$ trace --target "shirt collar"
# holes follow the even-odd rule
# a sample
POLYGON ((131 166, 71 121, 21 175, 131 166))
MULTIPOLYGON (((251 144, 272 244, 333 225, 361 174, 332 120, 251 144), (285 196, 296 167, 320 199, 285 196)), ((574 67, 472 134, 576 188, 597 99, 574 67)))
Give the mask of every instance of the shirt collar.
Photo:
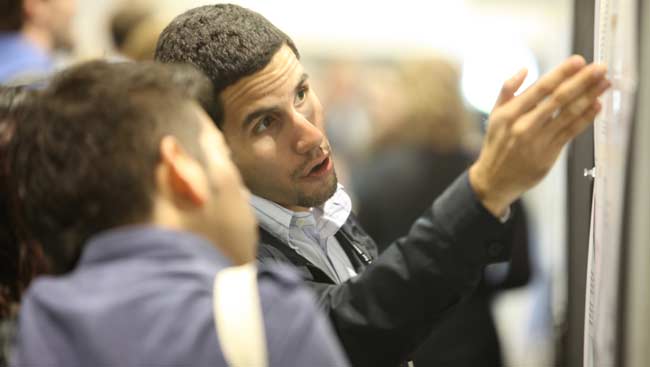
POLYGON ((80 266, 87 264, 99 262, 112 261, 122 258, 140 256, 166 257, 167 256, 197 258, 222 266, 228 266, 232 262, 221 254, 214 244, 205 238, 189 232, 166 229, 159 227, 142 225, 144 226, 133 225, 108 230, 91 237, 85 246, 79 262, 80 266))
POLYGON ((333 236, 346 222, 351 212, 351 200, 348 194, 344 191, 343 186, 339 184, 335 193, 335 194, 320 207, 313 208, 312 212, 316 220, 317 226, 322 238, 333 236))
MULTIPOLYGON (((315 220, 320 237, 324 239, 333 236, 343 225, 347 220, 351 212, 351 200, 341 184, 338 184, 335 193, 322 206, 311 208, 311 212, 315 220)), ((304 216, 304 214, 292 211, 279 205, 267 199, 252 194, 250 202, 254 209, 258 220, 261 227, 282 239, 285 243, 289 244, 290 240, 290 231, 292 223, 295 223, 294 217, 304 216)))

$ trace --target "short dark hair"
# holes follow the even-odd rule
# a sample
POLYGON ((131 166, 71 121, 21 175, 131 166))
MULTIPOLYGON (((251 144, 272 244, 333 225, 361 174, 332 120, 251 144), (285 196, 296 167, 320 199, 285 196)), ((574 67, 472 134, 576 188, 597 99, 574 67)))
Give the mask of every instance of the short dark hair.
POLYGON ((2 11, 0 14, 0 31, 18 31, 22 28, 23 22, 23 0, 2 0, 0 7, 2 11))
POLYGON ((204 6, 189 10, 175 18, 161 33, 156 49, 155 60, 163 62, 180 62, 193 64, 204 72, 212 81, 216 96, 211 116, 218 126, 222 124, 224 117, 223 107, 219 97, 222 91, 242 78, 256 73, 269 64, 274 54, 286 43, 299 59, 299 53, 293 41, 284 33, 258 13, 233 4, 218 4, 204 6))
POLYGON ((210 92, 207 97, 197 95, 211 91, 211 82, 192 67, 131 63, 111 64, 99 60, 71 68, 54 77, 50 85, 40 93, 37 104, 17 126, 15 137, 12 142, 12 172, 15 176, 16 187, 29 229, 42 246, 51 263, 52 271, 59 273, 71 270, 76 263, 88 238, 97 233, 117 226, 147 222, 150 218, 155 190, 155 168, 160 160, 159 149, 160 140, 167 135, 174 135, 189 153, 198 158, 200 154, 199 135, 202 127, 190 101, 213 98, 210 92))
POLYGON ((21 111, 29 107, 34 92, 24 87, 6 87, 0 86, 0 244, 0 266, 3 270, 0 274, 0 319, 11 316, 13 305, 19 303, 23 292, 35 276, 46 271, 46 264, 40 245, 30 238, 21 214, 17 210, 17 198, 12 189, 12 178, 9 162, 7 158, 9 147, 14 134, 16 121, 20 119, 21 111))

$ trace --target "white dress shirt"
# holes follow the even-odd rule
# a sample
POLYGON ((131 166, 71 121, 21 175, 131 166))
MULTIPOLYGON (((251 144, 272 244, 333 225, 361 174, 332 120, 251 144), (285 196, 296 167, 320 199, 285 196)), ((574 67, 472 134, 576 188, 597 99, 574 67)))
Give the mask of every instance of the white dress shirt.
POLYGON ((305 212, 294 212, 262 197, 251 195, 251 203, 256 213, 260 226, 286 243, 291 248, 323 271, 337 283, 343 282, 357 274, 344 250, 334 236, 347 220, 351 212, 351 200, 347 193, 343 190, 343 186, 339 184, 334 195, 321 206, 312 208, 305 212))

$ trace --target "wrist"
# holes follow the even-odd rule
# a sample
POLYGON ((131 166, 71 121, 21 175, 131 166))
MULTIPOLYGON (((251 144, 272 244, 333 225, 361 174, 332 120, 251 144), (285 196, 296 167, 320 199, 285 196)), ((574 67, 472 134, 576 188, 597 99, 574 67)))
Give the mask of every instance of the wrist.
POLYGON ((510 206, 514 199, 511 199, 506 195, 500 192, 497 185, 492 184, 487 175, 483 174, 480 167, 476 163, 469 168, 469 181, 473 191, 483 206, 496 218, 504 218, 508 212, 510 206))

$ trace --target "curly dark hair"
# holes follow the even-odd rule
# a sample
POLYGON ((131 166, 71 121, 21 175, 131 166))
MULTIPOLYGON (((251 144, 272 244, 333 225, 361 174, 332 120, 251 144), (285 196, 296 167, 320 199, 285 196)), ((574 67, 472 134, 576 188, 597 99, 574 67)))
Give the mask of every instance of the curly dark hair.
POLYGON ((47 88, 41 91, 37 102, 17 125, 15 135, 11 143, 11 172, 16 183, 15 188, 29 232, 41 243, 54 273, 65 273, 74 268, 88 238, 99 232, 123 225, 147 222, 151 214, 155 189, 155 170, 159 160, 159 142, 166 135, 174 135, 189 153, 202 161, 199 139, 201 125, 191 104, 193 100, 208 101, 213 99, 211 82, 195 68, 147 63, 111 63, 96 61, 83 64, 64 71, 55 77, 47 88))
MULTIPOLYGON (((204 72, 212 81, 217 97, 226 88, 246 76, 253 74, 268 65, 276 52, 286 43, 299 59, 299 53, 294 43, 290 38, 261 15, 253 11, 231 4, 217 4, 204 6, 189 10, 175 18, 161 33, 156 49, 155 60, 163 62, 182 62, 194 65, 204 72)), ((223 121, 223 107, 220 99, 215 99, 211 116, 219 127, 223 121)))

